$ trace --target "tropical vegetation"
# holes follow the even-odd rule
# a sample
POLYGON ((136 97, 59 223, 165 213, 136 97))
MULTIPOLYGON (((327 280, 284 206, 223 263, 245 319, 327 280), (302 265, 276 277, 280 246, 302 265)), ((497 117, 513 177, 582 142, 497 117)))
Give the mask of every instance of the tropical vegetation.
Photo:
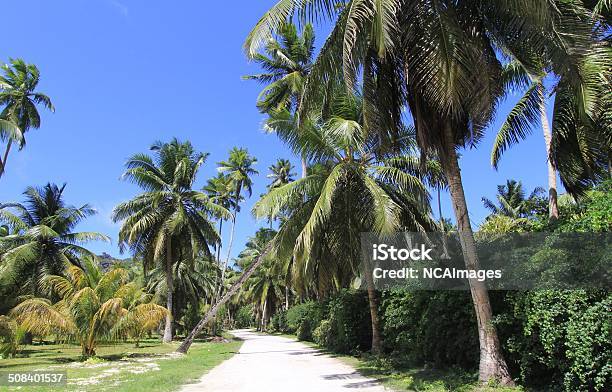
MULTIPOLYGON (((237 252, 235 248, 238 217, 255 188, 260 160, 245 147, 234 147, 217 164, 212 178, 200 178, 210 155, 177 138, 152 143, 149 153, 136 153, 126 161, 122 179, 134 184, 140 193, 114 207, 111 219, 120 226, 118 246, 130 258, 106 264, 86 247, 93 241, 109 241, 102 233, 77 231, 77 227, 97 212, 88 203, 78 208, 67 203, 66 185, 29 186, 24 193, 24 202, 0 202, 0 355, 19 360, 25 345, 53 343, 79 344, 82 359, 96 360, 105 345, 161 341, 165 351, 200 352, 202 339, 234 327, 253 327, 262 332, 291 334, 333 352, 363 357, 402 388, 423 389, 413 378, 415 367, 455 374, 463 381, 441 381, 443 390, 454 389, 462 382, 475 390, 483 385, 577 391, 606 391, 612 383, 609 286, 512 291, 492 290, 481 279, 469 278, 464 291, 418 290, 408 287, 380 288, 362 259, 362 233, 383 236, 404 232, 441 234, 444 250, 459 250, 462 269, 478 270, 492 251, 495 260, 528 260, 529 273, 556 262, 570 272, 589 266, 606 280, 610 246, 605 236, 612 227, 612 155, 610 1, 418 0, 327 1, 280 0, 260 18, 244 41, 245 54, 262 68, 262 73, 243 77, 265 85, 253 103, 264 117, 263 130, 278 137, 302 164, 301 176, 297 179, 292 160, 273 156, 266 177, 268 181, 249 213, 264 222, 237 252), (472 222, 459 160, 491 133, 494 141, 490 160, 479 170, 498 169, 507 150, 522 141, 537 128, 541 128, 545 148, 538 158, 547 169, 547 187, 526 191, 519 172, 498 187, 494 198, 480 199, 489 215, 480 222, 472 222), (532 254, 503 238, 517 234, 537 236, 543 240, 532 254), (315 33, 322 21, 332 30, 317 51, 315 33), (581 242, 565 234, 603 234, 601 243, 581 242), (442 199, 449 196, 455 218, 442 217, 442 199)), ((26 131, 41 127, 38 105, 54 111, 50 98, 38 91, 39 70, 22 60, 11 60, 0 78, 0 141, 6 145, 0 160, 0 179, 13 144, 24 148, 26 131)))

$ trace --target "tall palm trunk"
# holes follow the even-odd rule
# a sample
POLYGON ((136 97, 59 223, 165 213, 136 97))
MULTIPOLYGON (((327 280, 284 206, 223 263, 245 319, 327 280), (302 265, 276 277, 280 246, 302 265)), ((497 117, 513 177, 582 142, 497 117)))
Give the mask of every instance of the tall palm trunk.
POLYGON ((177 350, 180 353, 187 353, 196 336, 199 334, 209 321, 213 319, 219 310, 244 284, 247 280, 257 269, 263 262, 265 258, 272 249, 273 241, 270 241, 250 267, 247 268, 240 277, 220 299, 219 301, 214 304, 184 340, 177 350))
POLYGON ((367 272, 372 270, 369 265, 366 265, 366 270, 365 275, 367 288, 369 307, 371 319, 372 334, 371 349, 372 354, 377 355, 382 353, 382 345, 383 343, 380 331, 380 322, 378 312, 378 300, 375 288, 372 274, 367 272))
MULTIPOLYGON (((479 380, 484 383, 494 379, 505 385, 514 385, 509 373, 507 365, 503 357, 496 329, 492 322, 492 310, 487 288, 484 283, 474 279, 469 279, 470 289, 477 319, 480 350, 479 375, 479 380)), ((444 128, 444 137, 445 151, 441 154, 445 173, 449 186, 453 207, 457 222, 460 240, 465 264, 469 270, 479 270, 479 262, 473 233, 468 212, 457 155, 455 149, 455 139, 450 124, 446 124, 444 128)))
POLYGON ((166 275, 167 295, 167 305, 166 307, 168 311, 166 318, 163 339, 163 343, 168 343, 172 341, 173 310, 173 296, 174 286, 172 266, 173 262, 172 257, 172 246, 171 241, 169 238, 166 243, 166 256, 165 271, 166 275))
POLYGON ((307 175, 307 164, 306 159, 303 155, 301 158, 301 167, 302 169, 301 178, 305 178, 307 175))
POLYGON ((550 220, 556 220, 559 216, 557 197, 557 189, 556 170, 551 160, 551 142, 552 138, 546 108, 546 104, 543 91, 540 88, 540 115, 546 150, 547 158, 548 181, 549 217, 550 220))
POLYGON ((227 266, 228 266, 234 239, 236 221, 237 209, 235 207, 234 212, 232 219, 232 224, 230 233, 230 237, 228 245, 227 255, 225 260, 223 266, 221 274, 221 280, 218 286, 217 291, 216 297, 220 296, 222 292, 227 266))
POLYGON ((264 301, 262 312, 261 323, 261 331, 264 332, 266 331, 267 323, 266 316, 267 318, 267 314, 268 308, 267 310, 268 304, 267 297, 264 301))

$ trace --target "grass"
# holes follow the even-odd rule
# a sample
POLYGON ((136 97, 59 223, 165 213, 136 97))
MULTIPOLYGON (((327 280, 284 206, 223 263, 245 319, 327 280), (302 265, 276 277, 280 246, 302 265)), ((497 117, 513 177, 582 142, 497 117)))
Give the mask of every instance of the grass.
MULTIPOLYGON (((301 341, 306 345, 316 348, 354 368, 364 376, 378 380, 387 388, 394 391, 405 391, 418 392, 422 391, 433 392, 516 392, 525 391, 521 387, 483 386, 477 382, 477 374, 471 374, 461 370, 447 370, 431 369, 420 367, 403 367, 387 358, 364 355, 359 357, 339 354, 326 350, 311 342, 301 341)), ((297 340, 296 335, 284 334, 274 334, 276 335, 297 340)))
POLYGON ((146 390, 147 392, 176 390, 182 385, 196 381, 205 373, 237 352, 243 342, 233 339, 226 343, 195 342, 187 355, 172 354, 180 343, 162 344, 155 340, 141 342, 141 347, 136 349, 132 343, 123 343, 100 346, 97 351, 98 356, 83 362, 79 361, 80 347, 73 345, 39 345, 27 346, 21 354, 28 356, 4 360, 0 360, 0 371, 67 371, 68 385, 60 387, 12 387, 7 390, 32 391, 52 391, 77 390, 118 391, 133 392, 146 390))

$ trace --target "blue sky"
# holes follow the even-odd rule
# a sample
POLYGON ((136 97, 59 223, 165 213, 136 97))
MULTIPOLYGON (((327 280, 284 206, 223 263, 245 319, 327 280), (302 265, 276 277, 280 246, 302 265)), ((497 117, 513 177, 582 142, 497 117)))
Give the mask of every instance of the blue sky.
MULTIPOLYGON (((105 233, 113 238, 113 244, 93 243, 88 247, 97 253, 106 252, 119 257, 116 238, 119 227, 110 220, 111 209, 118 203, 134 196, 139 191, 136 187, 119 179, 126 158, 137 152, 146 152, 153 141, 177 138, 191 141, 198 150, 211 153, 207 163, 201 171, 198 186, 216 173, 215 163, 225 158, 232 146, 245 147, 260 160, 257 165, 260 175, 255 178, 254 197, 246 201, 238 218, 234 256, 258 227, 267 223, 254 221, 249 212, 258 195, 264 192, 268 167, 278 158, 290 158, 291 154, 274 136, 264 134, 261 127, 264 117, 255 109, 255 101, 261 87, 254 82, 241 80, 241 76, 258 72, 256 65, 248 62, 242 51, 242 44, 249 30, 274 1, 270 0, 244 2, 240 4, 189 0, 177 2, 134 0, 32 0, 25 2, 6 2, 3 6, 3 30, 8 32, 0 42, 0 62, 12 57, 20 57, 38 66, 43 77, 38 89, 52 97, 57 111, 53 114, 42 111, 42 128, 29 132, 25 149, 10 156, 5 176, 0 181, 0 202, 23 200, 21 194, 27 185, 43 185, 47 182, 66 183, 65 199, 74 206, 89 202, 100 212, 77 229, 105 233)), ((494 197, 497 185, 509 178, 520 178, 527 189, 546 185, 546 164, 542 134, 535 132, 526 142, 506 153, 498 173, 489 166, 489 155, 494 133, 516 97, 512 97, 502 106, 495 124, 476 150, 464 151, 461 164, 466 194, 473 224, 479 224, 487 214, 480 200, 481 196, 494 197)), ((451 216, 450 199, 443 197, 444 215, 451 216)))

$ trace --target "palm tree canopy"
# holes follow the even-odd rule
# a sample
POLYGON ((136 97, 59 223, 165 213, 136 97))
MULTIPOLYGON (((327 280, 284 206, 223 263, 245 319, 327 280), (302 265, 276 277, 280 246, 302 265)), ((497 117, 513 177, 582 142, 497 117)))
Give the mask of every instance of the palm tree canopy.
POLYGON ((192 189, 199 170, 206 160, 206 154, 195 152, 190 142, 181 143, 176 138, 168 143, 157 142, 151 148, 153 156, 145 154, 136 154, 127 161, 123 178, 141 187, 145 191, 128 202, 120 203, 113 211, 113 218, 115 222, 123 221, 119 236, 121 250, 128 248, 135 254, 143 256, 146 264, 160 259, 166 250, 167 241, 178 240, 188 241, 192 256, 196 257, 201 254, 210 255, 209 245, 219 242, 219 236, 209 218, 213 216, 227 217, 229 213, 226 208, 213 202, 209 196, 202 192, 192 189))
POLYGON ((497 186, 497 205, 492 201, 484 196, 482 199, 483 203, 486 208, 490 210, 492 214, 505 216, 514 218, 525 217, 532 213, 536 209, 538 205, 544 203, 542 196, 546 191, 540 187, 535 188, 527 198, 521 182, 513 180, 507 180, 506 184, 497 186))
MULTIPOLYGON (((25 203, 9 203, 0 205, 0 221, 7 225, 11 234, 0 238, 1 248, 8 249, 3 256, 3 262, 0 268, 0 278, 14 283, 23 279, 36 291, 40 278, 47 274, 59 274, 67 263, 79 265, 79 259, 84 256, 92 256, 90 252, 80 245, 90 241, 111 241, 108 237, 96 232, 73 232, 76 226, 88 217, 97 213, 88 203, 78 208, 65 203, 63 196, 66 184, 59 186, 50 183, 40 188, 28 187, 24 193, 25 203)), ((7 287, 13 287, 7 281, 7 287)))
MULTIPOLYGON (((4 105, 4 109, 0 115, 2 119, 9 120, 18 126, 21 132, 23 133, 32 128, 36 129, 40 127, 40 116, 37 109, 37 105, 42 105, 49 110, 53 112, 55 109, 49 97, 41 92, 36 91, 40 78, 40 74, 38 68, 32 64, 28 64, 21 59, 11 59, 9 64, 3 64, 2 69, 3 75, 0 76, 0 105, 4 105)), ((19 141, 22 148, 25 143, 25 140, 22 136, 19 141)))
POLYGON ((294 167, 288 160, 284 159, 278 159, 276 163, 275 163, 269 167, 270 172, 267 176, 267 178, 271 179, 271 183, 267 185, 269 190, 289 183, 293 181, 296 174, 292 172, 294 167))
MULTIPOLYGON (((278 235, 275 239, 275 256, 282 260, 294 254, 296 263, 295 273, 304 283, 314 272, 323 279, 326 275, 330 280, 321 284, 328 287, 337 276, 354 276, 358 257, 355 253, 361 232, 389 233, 401 228, 423 230, 434 226, 429 214, 427 190, 417 171, 419 167, 408 157, 387 157, 376 142, 377 134, 363 126, 362 97, 358 95, 346 95, 338 93, 330 106, 329 114, 312 116, 319 119, 309 125, 294 147, 304 152, 315 165, 310 169, 307 177, 270 190, 254 206, 253 213, 258 217, 275 217, 283 211, 290 211, 289 216, 283 221, 278 235)), ((409 150, 412 145, 409 128, 404 128, 397 143, 402 145, 403 150, 409 150)))
POLYGON ((234 147, 230 152, 228 160, 219 162, 217 170, 221 173, 227 174, 233 182, 235 194, 235 201, 240 199, 242 190, 245 190, 251 197, 253 183, 251 177, 254 175, 258 174, 258 171, 252 167, 257 163, 257 159, 249 154, 247 149, 234 147))
POLYGON ((245 76, 244 79, 256 80, 267 85, 259 96, 257 106, 261 112, 266 113, 273 109, 296 108, 306 78, 312 65, 312 59, 314 52, 314 43, 315 37, 313 28, 311 24, 305 24, 301 37, 298 33, 296 26, 291 23, 283 23, 277 31, 277 37, 268 40, 262 53, 256 53, 251 57, 266 71, 260 74, 245 76))

